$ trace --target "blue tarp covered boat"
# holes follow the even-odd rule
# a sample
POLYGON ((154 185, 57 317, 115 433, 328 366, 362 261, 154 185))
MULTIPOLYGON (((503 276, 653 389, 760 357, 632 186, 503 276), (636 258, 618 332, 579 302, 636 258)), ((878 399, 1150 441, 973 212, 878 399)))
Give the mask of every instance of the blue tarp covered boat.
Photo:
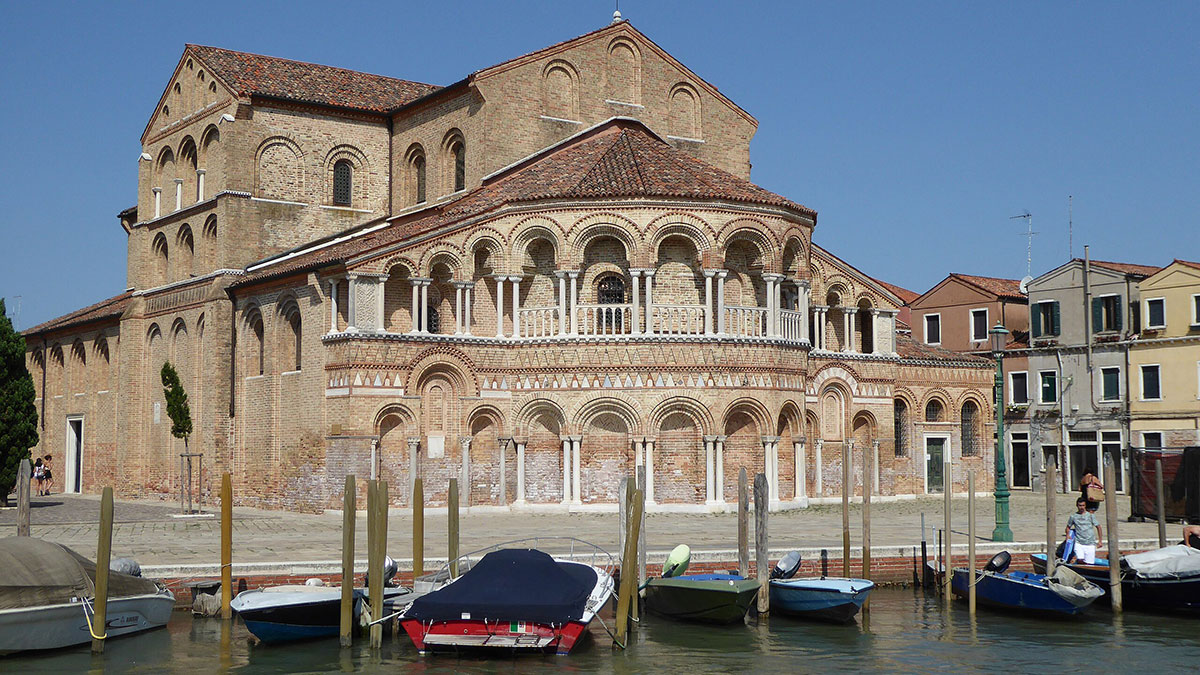
MULTIPOLYGON (((1123 603, 1126 608, 1150 611, 1184 612, 1194 615, 1200 612, 1200 551, 1180 544, 1142 553, 1123 556, 1121 560, 1121 582, 1123 603)), ((1110 577, 1108 559, 1098 557, 1093 564, 1057 562, 1056 569, 1067 568, 1094 583, 1107 587, 1110 577)), ((1029 554, 1035 571, 1044 571, 1046 567, 1046 555, 1040 554, 1029 554)))

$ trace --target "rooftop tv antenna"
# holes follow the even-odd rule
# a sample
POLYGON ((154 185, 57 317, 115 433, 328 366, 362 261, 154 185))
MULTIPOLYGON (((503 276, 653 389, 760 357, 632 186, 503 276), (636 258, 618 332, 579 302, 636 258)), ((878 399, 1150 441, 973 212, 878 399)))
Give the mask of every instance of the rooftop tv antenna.
POLYGON ((612 23, 617 23, 622 20, 622 16, 619 10, 619 0, 615 0, 615 10, 612 17, 612 23))
POLYGON ((1032 230, 1032 215, 1028 210, 1024 210, 1022 214, 1011 216, 1010 219, 1025 219, 1027 223, 1027 234, 1028 239, 1027 248, 1027 276, 1031 276, 1032 244, 1033 236, 1039 233, 1032 230))
POLYGON ((1068 230, 1069 252, 1068 259, 1073 259, 1073 195, 1068 195, 1068 230))

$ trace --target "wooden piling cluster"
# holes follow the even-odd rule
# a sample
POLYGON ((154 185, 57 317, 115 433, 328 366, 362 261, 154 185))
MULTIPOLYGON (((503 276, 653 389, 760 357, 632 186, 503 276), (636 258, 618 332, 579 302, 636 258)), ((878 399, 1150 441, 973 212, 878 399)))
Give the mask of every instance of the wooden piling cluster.
MULTIPOLYGON (((620 585, 618 591, 618 596, 615 635, 615 643, 623 648, 627 645, 630 616, 637 602, 638 584, 638 573, 635 569, 638 565, 638 543, 641 532, 641 526, 644 509, 644 491, 635 488, 629 496, 627 530, 624 539, 625 544, 621 561, 620 585)), ((622 504, 622 509, 627 506, 622 504)))

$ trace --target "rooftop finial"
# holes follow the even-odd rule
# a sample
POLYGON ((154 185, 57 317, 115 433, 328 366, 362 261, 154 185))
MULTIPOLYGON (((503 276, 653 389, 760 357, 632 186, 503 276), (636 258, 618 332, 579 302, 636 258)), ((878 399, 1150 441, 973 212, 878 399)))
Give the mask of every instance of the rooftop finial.
POLYGON ((613 14, 612 22, 615 23, 622 21, 622 16, 618 8, 613 14))

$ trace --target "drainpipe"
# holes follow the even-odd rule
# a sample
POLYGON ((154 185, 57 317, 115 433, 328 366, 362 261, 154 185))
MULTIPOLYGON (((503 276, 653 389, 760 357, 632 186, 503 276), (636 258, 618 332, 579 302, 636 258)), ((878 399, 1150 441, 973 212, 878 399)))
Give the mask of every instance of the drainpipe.
POLYGON ((1092 360, 1092 333, 1095 328, 1092 324, 1091 300, 1090 285, 1090 257, 1089 246, 1085 245, 1084 250, 1083 275, 1083 302, 1086 350, 1087 361, 1086 365, 1087 371, 1090 375, 1093 369, 1092 360))
POLYGON ((1060 461, 1057 462, 1061 469, 1059 479, 1065 493, 1068 492, 1067 487, 1070 483, 1067 477, 1068 469, 1064 460, 1068 459, 1067 445, 1068 433, 1066 429, 1065 404, 1066 387, 1061 383, 1065 383, 1063 367, 1061 346, 1055 348, 1055 354, 1058 366, 1058 379, 1060 390, 1058 394, 1060 439, 1059 450, 1060 461))
POLYGON ((42 432, 45 433, 46 405, 47 392, 46 388, 47 378, 48 362, 49 356, 47 350, 47 344, 45 334, 43 334, 42 342, 44 347, 42 351, 43 357, 42 388, 41 386, 42 396, 41 414, 39 420, 42 432))

